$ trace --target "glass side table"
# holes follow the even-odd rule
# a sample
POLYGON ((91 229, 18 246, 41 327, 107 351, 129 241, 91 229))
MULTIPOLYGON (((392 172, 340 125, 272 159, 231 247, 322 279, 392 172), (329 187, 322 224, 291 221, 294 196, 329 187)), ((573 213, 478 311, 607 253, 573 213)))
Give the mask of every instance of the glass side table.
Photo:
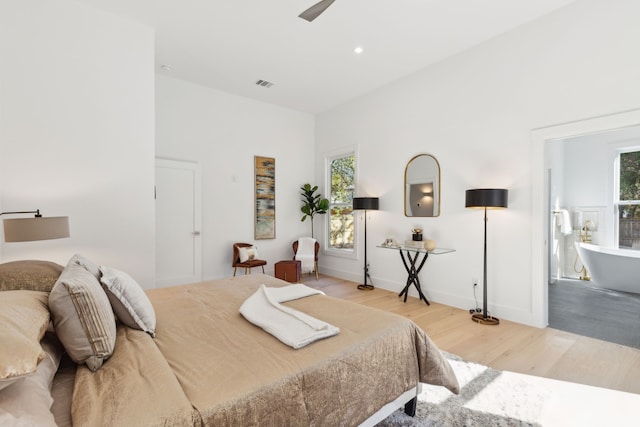
POLYGON ((417 289, 420 299, 425 301, 426 305, 431 305, 422 291, 419 275, 429 255, 438 255, 450 253, 455 251, 454 249, 438 248, 428 251, 426 249, 400 245, 395 246, 385 245, 377 245, 378 248, 390 249, 398 251, 408 275, 405 286, 398 296, 400 297, 404 296, 404 302, 406 302, 409 290, 412 284, 417 289))

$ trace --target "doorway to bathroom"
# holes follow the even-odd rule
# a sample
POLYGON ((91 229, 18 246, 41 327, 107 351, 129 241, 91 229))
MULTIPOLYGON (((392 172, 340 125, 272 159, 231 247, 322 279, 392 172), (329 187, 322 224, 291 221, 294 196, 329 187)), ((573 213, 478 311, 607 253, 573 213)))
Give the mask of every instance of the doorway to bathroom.
POLYGON ((621 204, 620 170, 619 161, 621 152, 636 150, 640 147, 640 124, 575 136, 554 139, 546 141, 548 235, 547 240, 547 265, 548 325, 553 328, 637 348, 640 348, 640 294, 616 291, 607 288, 607 280, 601 275, 595 282, 577 252, 576 241, 606 247, 617 247, 629 243, 620 237, 626 230, 628 211, 626 201, 621 204))

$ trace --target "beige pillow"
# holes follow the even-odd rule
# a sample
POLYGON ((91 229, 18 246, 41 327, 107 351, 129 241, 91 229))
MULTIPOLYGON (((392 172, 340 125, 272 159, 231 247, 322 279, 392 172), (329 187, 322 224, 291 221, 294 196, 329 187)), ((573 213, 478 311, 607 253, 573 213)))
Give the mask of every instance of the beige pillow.
POLYGON ((36 260, 21 260, 0 264, 0 291, 15 290, 21 290, 19 289, 49 292, 62 272, 64 267, 53 262, 36 260))
POLYGON ((45 356, 40 342, 48 326, 50 319, 49 311, 47 305, 47 293, 38 291, 14 290, 12 291, 0 292, 0 389, 5 388, 16 380, 35 372, 38 364, 45 356))
POLYGON ((47 334, 40 343, 46 356, 38 365, 36 370, 33 374, 18 380, 10 387, 0 391, 0 426, 34 426, 43 427, 47 426, 56 427, 56 422, 53 414, 50 409, 53 402, 51 388, 54 376, 58 367, 62 353, 62 349, 54 335, 47 334))
POLYGON ((154 309, 149 299, 141 286, 132 278, 126 273, 110 267, 100 266, 101 282, 113 309, 118 319, 126 326, 144 331, 155 337, 156 318, 154 309))
POLYGON ((49 306, 53 320, 55 332, 72 360, 77 363, 85 363, 93 371, 97 371, 114 350, 116 333, 115 317, 108 299, 95 275, 71 260, 54 286, 49 296, 49 306))
POLYGON ((250 260, 258 259, 259 257, 256 246, 250 246, 248 247, 238 247, 240 262, 241 262, 252 261, 250 260))

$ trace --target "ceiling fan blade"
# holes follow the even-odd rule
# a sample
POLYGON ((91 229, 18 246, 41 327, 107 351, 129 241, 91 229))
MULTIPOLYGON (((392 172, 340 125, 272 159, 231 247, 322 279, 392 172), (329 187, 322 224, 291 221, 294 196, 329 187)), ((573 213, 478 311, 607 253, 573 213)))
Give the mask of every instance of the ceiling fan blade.
POLYGON ((299 17, 308 21, 311 22, 326 10, 335 0, 322 0, 309 8, 300 14, 299 17))

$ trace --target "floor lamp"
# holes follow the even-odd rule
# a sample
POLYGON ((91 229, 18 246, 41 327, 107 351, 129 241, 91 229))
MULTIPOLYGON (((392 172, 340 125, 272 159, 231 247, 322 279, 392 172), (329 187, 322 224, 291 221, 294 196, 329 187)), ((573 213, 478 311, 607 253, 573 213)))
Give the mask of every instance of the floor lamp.
POLYGON ((508 202, 508 190, 504 189, 472 189, 466 191, 466 196, 465 207, 470 208, 484 208, 484 258, 483 281, 483 313, 472 313, 472 320, 478 323, 488 325, 499 325, 499 319, 488 315, 487 302, 487 209, 492 209, 507 208, 508 202))
POLYGON ((353 197, 353 210, 364 210, 365 221, 364 224, 364 278, 363 283, 358 285, 357 288, 361 290, 373 290, 374 288, 373 284, 367 284, 367 278, 372 282, 368 271, 369 267, 367 260, 367 217, 366 219, 367 210, 379 210, 379 198, 375 197, 353 197))

